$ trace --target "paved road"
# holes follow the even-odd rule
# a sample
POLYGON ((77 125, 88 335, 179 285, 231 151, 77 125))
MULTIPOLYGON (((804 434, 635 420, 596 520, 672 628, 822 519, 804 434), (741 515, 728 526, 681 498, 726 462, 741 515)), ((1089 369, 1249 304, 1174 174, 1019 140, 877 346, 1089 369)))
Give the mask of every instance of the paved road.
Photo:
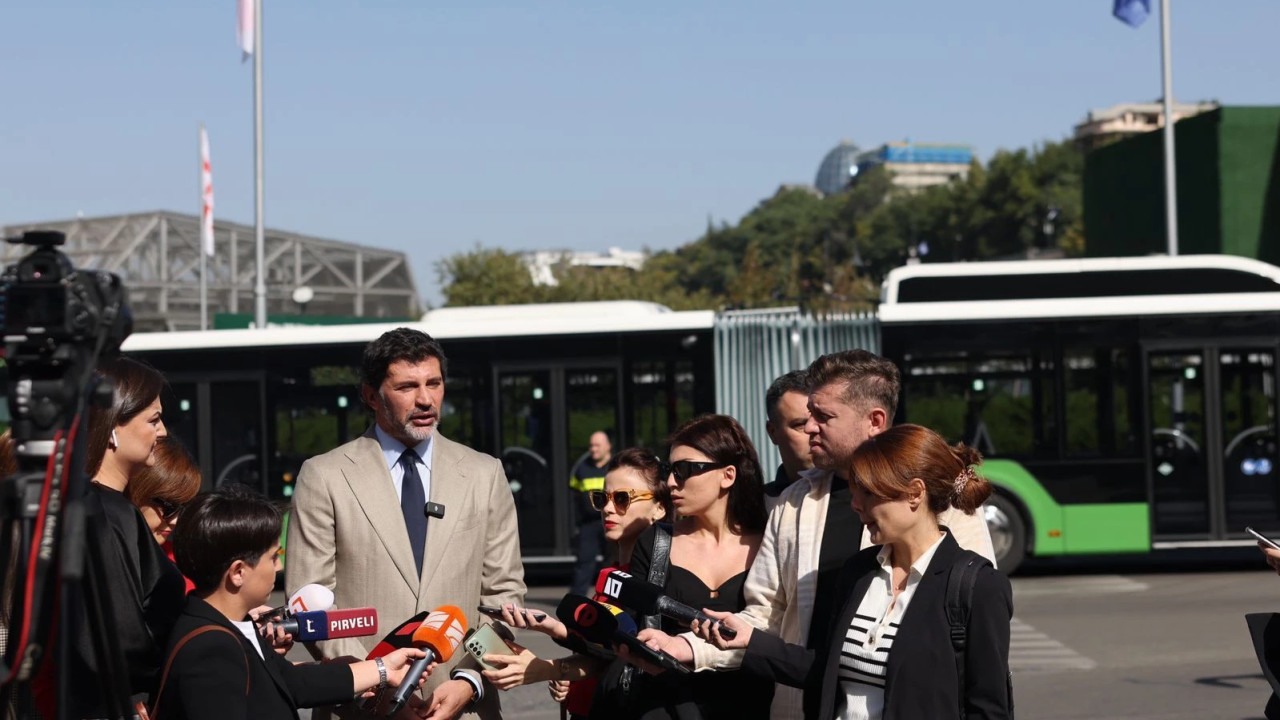
MULTIPOLYGON (((1269 693, 1254 657, 1243 616, 1247 612, 1280 610, 1280 577, 1251 563, 1233 562, 1224 570, 1207 570, 1204 563, 1187 572, 1170 572, 1168 568, 1140 571, 1133 568, 1058 568, 1014 579, 1015 614, 1010 652, 1018 717, 1051 720, 1184 720, 1260 718, 1269 693)), ((504 716, 514 720, 554 719, 559 716, 542 687, 526 687, 503 695, 504 716)), ((551 609, 565 589, 561 587, 531 588, 531 605, 551 609)), ((528 642, 535 651, 555 657, 557 649, 538 636, 528 642)))

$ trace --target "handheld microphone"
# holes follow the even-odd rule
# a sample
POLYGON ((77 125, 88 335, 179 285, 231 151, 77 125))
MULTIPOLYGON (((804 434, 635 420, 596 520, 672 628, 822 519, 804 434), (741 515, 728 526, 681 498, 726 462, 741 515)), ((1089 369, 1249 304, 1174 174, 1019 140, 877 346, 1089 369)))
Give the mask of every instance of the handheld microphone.
MULTIPOLYGON (((396 650, 411 646, 413 634, 428 615, 427 611, 422 611, 399 625, 386 635, 382 639, 367 655, 365 659, 370 660, 388 655, 396 650)), ((361 704, 361 708, 367 712, 372 712, 381 700, 383 694, 381 690, 375 696, 365 699, 361 704)))
POLYGON ((416 688, 432 662, 447 662, 466 634, 467 628, 466 617, 461 609, 455 606, 444 605, 431 612, 413 632, 411 645, 426 650, 426 655, 413 663, 394 694, 386 717, 392 717, 402 709, 416 688))
POLYGON ((343 610, 323 610, 300 612, 280 622, 280 627, 297 641, 304 642, 311 642, 342 638, 368 636, 378 634, 378 618, 376 608, 357 608, 343 610))
POLYGON ((328 588, 319 584, 312 583, 303 586, 293 594, 286 605, 275 608, 259 617, 256 623, 278 622, 298 612, 318 610, 327 610, 333 607, 334 601, 334 593, 328 588))
POLYGON ((613 569, 606 574, 602 573, 598 581, 597 592, 625 607, 644 615, 659 614, 687 624, 695 620, 705 623, 714 623, 718 625, 720 634, 727 639, 736 638, 736 631, 709 617, 699 610, 666 596, 660 587, 636 578, 625 572, 613 569))
POLYGON ((382 639, 369 653, 365 659, 370 660, 378 657, 382 657, 396 650, 412 646, 413 634, 428 615, 428 611, 422 611, 399 625, 386 635, 382 639))
POLYGON ((625 645, 632 653, 653 664, 678 673, 687 673, 691 671, 669 654, 651 648, 637 638, 638 628, 634 620, 620 608, 609 604, 596 602, 583 596, 570 594, 564 597, 557 608, 557 618, 564 622, 567 628, 590 643, 615 648, 619 645, 625 645))

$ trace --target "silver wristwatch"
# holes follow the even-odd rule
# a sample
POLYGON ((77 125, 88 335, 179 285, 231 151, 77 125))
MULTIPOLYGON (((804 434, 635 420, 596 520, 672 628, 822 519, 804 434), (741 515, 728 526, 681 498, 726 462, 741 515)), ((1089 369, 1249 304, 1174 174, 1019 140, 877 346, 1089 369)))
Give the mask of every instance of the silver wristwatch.
POLYGON ((377 687, 380 691, 388 686, 388 673, 382 658, 378 657, 374 659, 379 675, 379 682, 377 687))

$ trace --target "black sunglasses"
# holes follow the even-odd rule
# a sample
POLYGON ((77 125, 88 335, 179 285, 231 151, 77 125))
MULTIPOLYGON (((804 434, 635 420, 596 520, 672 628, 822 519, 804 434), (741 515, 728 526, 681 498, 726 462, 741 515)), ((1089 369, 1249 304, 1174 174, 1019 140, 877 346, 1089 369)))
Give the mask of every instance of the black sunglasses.
POLYGON ((708 462, 684 460, 667 463, 664 468, 668 474, 674 477, 678 485, 682 485, 690 478, 712 470, 727 467, 727 463, 708 462))
POLYGON ((618 514, 625 514, 631 502, 655 498, 653 493, 634 490, 619 490, 609 494, 602 490, 589 491, 588 496, 593 509, 602 512, 611 498, 618 514))
POLYGON ((161 517, 164 521, 169 521, 176 517, 182 510, 182 505, 160 497, 155 497, 150 501, 159 508, 161 517))

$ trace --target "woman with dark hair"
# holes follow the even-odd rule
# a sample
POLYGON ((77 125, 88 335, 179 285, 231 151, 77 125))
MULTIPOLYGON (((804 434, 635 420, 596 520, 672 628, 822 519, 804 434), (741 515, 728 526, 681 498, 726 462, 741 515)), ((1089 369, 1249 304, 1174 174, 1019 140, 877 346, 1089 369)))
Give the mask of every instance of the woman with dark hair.
MULTIPOLYGON (((155 462, 156 446, 165 435, 160 395, 166 381, 158 371, 139 361, 122 357, 103 363, 98 370, 100 381, 112 384, 112 403, 105 407, 93 406, 90 412, 86 470, 92 480, 85 498, 87 542, 90 546, 89 561, 102 560, 103 588, 111 613, 102 629, 113 633, 126 665, 116 669, 134 702, 153 693, 160 669, 161 653, 184 602, 184 580, 161 548, 143 515, 125 494, 132 481, 155 462)), ((64 617, 61 631, 76 628, 70 665, 59 667, 58 672, 72 674, 81 690, 56 700, 68 704, 68 717, 87 718, 109 717, 112 708, 93 679, 103 677, 91 640, 90 616, 82 606, 72 625, 64 617)), ((52 684, 47 677, 38 684, 42 711, 53 708, 52 684)))
POLYGON ((197 589, 190 596, 170 638, 166 672, 155 703, 155 715, 164 720, 297 720, 297 708, 339 704, 370 690, 397 686, 405 680, 412 663, 426 654, 419 648, 401 648, 374 660, 295 665, 273 651, 248 618, 250 610, 267 602, 280 568, 282 513, 273 503, 242 486, 233 485, 197 498, 185 508, 174 535, 176 556, 182 572, 193 580, 197 589))
MULTIPOLYGON (((757 551, 766 520, 762 473, 755 449, 743 428, 727 415, 705 415, 685 423, 671 435, 667 482, 677 519, 671 526, 656 525, 639 538, 632 557, 630 574, 662 586, 666 595, 689 606, 733 613, 745 607, 744 581, 757 551)), ((655 720, 674 717, 681 720, 712 719, 767 718, 774 686, 736 671, 682 675, 667 673, 656 675, 634 674, 622 712, 625 716, 655 720)), ((640 617, 641 627, 658 627, 673 636, 688 629, 670 618, 640 617)))
POLYGON ((742 671, 804 689, 805 717, 815 720, 888 720, 918 718, 1003 720, 1014 716, 1008 662, 1012 602, 1010 581, 978 554, 961 549, 946 527, 938 525, 938 515, 951 506, 971 515, 991 493, 991 485, 972 468, 982 459, 976 451, 963 445, 951 446, 933 430, 911 424, 895 426, 867 440, 854 452, 850 469, 853 504, 876 546, 865 548, 847 563, 836 586, 836 616, 812 619, 827 629, 815 650, 787 643, 729 614, 707 613, 737 632, 733 640, 724 640, 717 627, 694 626, 698 635, 724 649, 745 648, 742 671), (954 590, 958 598, 970 597, 960 656, 953 644, 952 607, 947 600, 954 590), (960 579, 969 577, 968 591, 960 579))
MULTIPOLYGON (((614 567, 628 571, 636 539, 655 523, 673 516, 662 462, 650 452, 639 448, 629 448, 613 456, 606 468, 603 490, 589 491, 589 503, 601 514, 606 539, 616 544, 618 552, 614 567)), ((586 718, 591 714, 593 697, 597 686, 596 676, 607 668, 609 662, 580 654, 553 661, 545 660, 526 652, 516 655, 487 655, 484 660, 500 668, 483 672, 488 680, 504 690, 545 680, 550 681, 552 698, 565 704, 572 718, 586 718)), ((533 629, 548 635, 570 649, 581 650, 570 639, 566 626, 552 615, 515 607, 508 603, 504 608, 504 620, 513 627, 533 629)), ((597 712, 595 717, 612 717, 597 712)))

